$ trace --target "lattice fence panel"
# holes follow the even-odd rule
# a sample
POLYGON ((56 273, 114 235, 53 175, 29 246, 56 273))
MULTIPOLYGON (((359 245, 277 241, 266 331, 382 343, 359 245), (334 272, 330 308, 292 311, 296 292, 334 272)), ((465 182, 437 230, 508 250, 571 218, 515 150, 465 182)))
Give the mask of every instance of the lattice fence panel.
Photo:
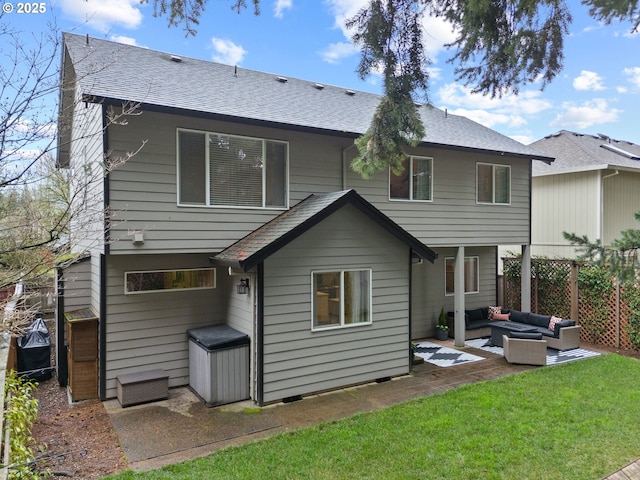
POLYGON ((571 263, 559 260, 548 260, 537 259, 532 264, 531 299, 532 297, 532 310, 537 313, 548 315, 553 315, 564 318, 571 318, 571 263))
POLYGON ((617 307, 616 309, 617 299, 615 293, 607 298, 604 306, 602 310, 594 306, 590 300, 581 289, 578 292, 578 322, 581 326, 581 341, 614 347, 616 347, 617 337, 617 328, 618 320, 616 315, 617 307))
POLYGON ((520 310, 521 304, 521 260, 518 258, 505 258, 503 262, 504 288, 503 293, 503 307, 518 310, 520 310))

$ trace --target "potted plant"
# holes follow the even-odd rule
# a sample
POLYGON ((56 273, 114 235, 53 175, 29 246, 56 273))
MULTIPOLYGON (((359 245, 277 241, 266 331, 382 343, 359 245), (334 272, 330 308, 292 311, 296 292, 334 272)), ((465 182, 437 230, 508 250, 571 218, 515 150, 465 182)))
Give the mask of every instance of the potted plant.
POLYGON ((449 328, 447 322, 446 314, 444 312, 444 308, 442 308, 438 319, 438 323, 436 327, 436 340, 446 340, 448 337, 449 328))

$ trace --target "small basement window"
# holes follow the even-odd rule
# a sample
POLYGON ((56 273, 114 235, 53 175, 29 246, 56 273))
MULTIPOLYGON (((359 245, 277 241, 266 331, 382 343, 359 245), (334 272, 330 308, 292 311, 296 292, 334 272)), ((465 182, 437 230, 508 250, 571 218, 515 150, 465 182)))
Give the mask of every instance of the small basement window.
POLYGON ((210 289, 216 288, 216 273, 215 268, 203 268, 199 269, 169 270, 145 271, 139 271, 125 272, 124 285, 124 294, 136 294, 158 292, 162 292, 172 290, 187 290, 210 289))

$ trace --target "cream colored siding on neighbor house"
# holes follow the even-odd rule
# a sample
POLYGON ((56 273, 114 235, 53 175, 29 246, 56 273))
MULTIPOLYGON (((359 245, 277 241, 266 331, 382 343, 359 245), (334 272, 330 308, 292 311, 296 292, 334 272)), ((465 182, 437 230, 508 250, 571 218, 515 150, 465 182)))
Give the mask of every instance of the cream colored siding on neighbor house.
POLYGON ((575 257, 575 248, 568 243, 562 235, 563 231, 584 235, 593 240, 599 237, 598 226, 599 209, 598 198, 598 181, 599 171, 583 172, 533 177, 533 183, 535 192, 532 205, 532 254, 550 257, 575 257))
POLYGON ((251 232, 283 211, 282 209, 262 209, 177 206, 176 145, 176 129, 182 128, 241 135, 289 142, 289 205, 293 205, 310 194, 341 190, 341 141, 328 137, 162 114, 145 111, 141 116, 131 118, 128 126, 114 126, 109 129, 110 144, 115 153, 136 149, 145 138, 149 141, 135 157, 110 175, 110 202, 116 213, 116 224, 112 230, 112 237, 125 240, 114 243, 111 247, 112 253, 214 252, 219 251, 251 232), (145 242, 140 246, 133 245, 127 232, 132 229, 144 230, 145 242))
MULTIPOLYGON (((455 257, 457 251, 452 248, 437 248, 438 257, 434 263, 425 262, 413 265, 412 286, 412 339, 421 339, 434 336, 441 307, 446 312, 454 310, 454 296, 445 296, 445 257, 455 257)), ((479 257, 479 292, 465 295, 465 309, 483 307, 495 304, 497 296, 496 289, 496 274, 495 270, 496 254, 496 247, 466 247, 465 252, 465 257, 479 257)))
POLYGON ((106 398, 116 396, 116 376, 123 374, 159 368, 169 372, 169 387, 188 384, 189 377, 188 364, 188 329, 203 326, 224 323, 224 300, 220 289, 181 290, 132 295, 124 295, 124 272, 136 270, 162 270, 188 268, 209 267, 208 255, 185 255, 175 254, 168 256, 157 255, 139 256, 109 256, 107 262, 106 288, 107 293, 106 322, 107 338, 106 353, 106 398))
POLYGON ((408 340, 409 248, 367 218, 350 204, 329 217, 267 259, 264 268, 265 285, 264 294, 264 401, 269 402, 288 397, 364 382, 408 372, 408 340), (311 276, 313 271, 338 271, 345 269, 372 269, 373 305, 373 324, 311 332, 311 276))
POLYGON ((348 187, 355 189, 403 228, 431 247, 459 245, 494 245, 502 243, 529 243, 529 161, 510 157, 431 148, 415 148, 411 154, 433 157, 433 202, 388 201, 388 172, 380 173, 370 180, 363 180, 352 172, 348 173, 348 187), (511 205, 481 205, 476 203, 476 162, 511 165, 511 205))
MULTIPOLYGON (((621 171, 618 174, 602 179, 603 189, 603 241, 607 246, 614 240, 620 238, 620 231, 630 228, 638 230, 639 224, 635 219, 634 214, 640 210, 640 173, 636 173, 621 171)), ((610 170, 603 173, 603 178, 614 173, 610 170)))

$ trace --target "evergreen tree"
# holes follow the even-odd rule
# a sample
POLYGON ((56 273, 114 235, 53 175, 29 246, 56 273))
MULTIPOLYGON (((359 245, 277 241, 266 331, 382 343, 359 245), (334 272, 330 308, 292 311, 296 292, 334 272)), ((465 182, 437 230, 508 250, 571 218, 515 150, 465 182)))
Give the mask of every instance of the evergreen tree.
MULTIPOLYGON (((620 238, 613 240, 610 246, 604 246, 599 238, 594 242, 590 241, 587 236, 578 236, 572 233, 563 232, 564 237, 574 245, 577 245, 580 252, 579 258, 590 262, 608 269, 613 276, 617 276, 622 283, 635 280, 640 272, 640 260, 638 256, 638 251, 640 248, 640 229, 629 229, 621 231, 620 238)), ((636 220, 640 222, 640 212, 637 212, 634 216, 636 220)))

